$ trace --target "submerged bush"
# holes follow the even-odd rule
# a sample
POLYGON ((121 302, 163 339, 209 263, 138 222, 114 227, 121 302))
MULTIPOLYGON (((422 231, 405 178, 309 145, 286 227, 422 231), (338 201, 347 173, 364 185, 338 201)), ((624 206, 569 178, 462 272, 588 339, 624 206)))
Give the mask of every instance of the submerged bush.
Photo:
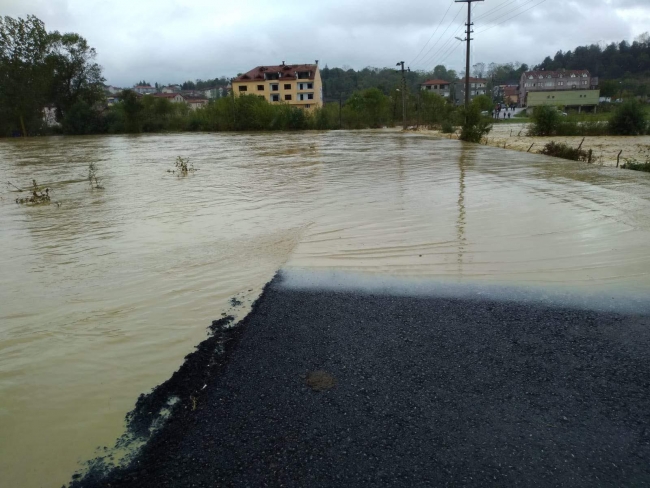
POLYGON ((481 115, 481 107, 479 103, 472 103, 467 110, 463 109, 462 114, 464 116, 464 120, 462 126, 460 139, 467 142, 472 142, 476 143, 480 142, 482 138, 492 130, 491 119, 481 115))
POLYGON ((621 165, 621 168, 626 169, 645 172, 650 172, 650 160, 643 162, 638 161, 634 159, 627 159, 625 163, 621 165))
POLYGON ((572 160, 579 161, 589 161, 589 152, 582 149, 571 147, 564 143, 558 143, 551 141, 545 145, 540 154, 572 160))

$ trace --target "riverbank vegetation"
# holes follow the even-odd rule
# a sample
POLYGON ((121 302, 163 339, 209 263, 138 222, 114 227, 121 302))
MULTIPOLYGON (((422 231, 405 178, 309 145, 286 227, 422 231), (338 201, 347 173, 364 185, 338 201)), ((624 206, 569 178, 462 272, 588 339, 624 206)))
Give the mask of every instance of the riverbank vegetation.
POLYGON ((637 171, 650 172, 650 159, 644 162, 639 161, 634 159, 628 159, 625 163, 621 165, 621 168, 633 170, 637 171))
POLYGON ((617 106, 605 117, 600 118, 588 115, 583 116, 579 115, 565 116, 553 106, 544 106, 536 107, 531 117, 531 124, 529 128, 529 135, 534 136, 595 136, 618 135, 629 136, 644 135, 650 133, 650 115, 647 106, 636 99, 632 98, 617 106))
POLYGON ((582 161, 589 162, 589 152, 580 148, 581 147, 574 148, 565 143, 558 143, 551 141, 545 145, 543 149, 539 152, 542 154, 555 157, 577 161, 582 161))

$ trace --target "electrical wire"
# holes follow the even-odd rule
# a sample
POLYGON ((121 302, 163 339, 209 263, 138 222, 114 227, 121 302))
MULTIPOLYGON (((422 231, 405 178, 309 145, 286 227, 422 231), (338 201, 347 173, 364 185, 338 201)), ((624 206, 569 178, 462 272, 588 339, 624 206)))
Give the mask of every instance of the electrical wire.
POLYGON ((479 16, 472 20, 479 20, 488 16, 490 16, 497 11, 500 10, 506 6, 513 3, 517 1, 518 0, 507 0, 507 1, 492 9, 482 15, 479 16))
MULTIPOLYGON (((431 52, 444 36, 445 34, 452 25, 458 16, 462 11, 463 10, 463 6, 461 5, 456 15, 449 24, 445 30, 438 39, 424 56, 425 57, 421 59, 423 59, 427 58, 431 52)), ((422 61, 420 61, 419 65, 424 65, 428 63, 426 63, 422 61)), ((439 51, 436 51, 436 55, 437 53, 439 51)))
POLYGON ((422 64, 431 64, 432 61, 438 57, 441 53, 446 52, 449 46, 453 41, 456 35, 460 29, 464 27, 464 25, 460 25, 451 35, 440 47, 434 54, 428 57, 422 61, 422 64))
POLYGON ((538 6, 545 2, 547 0, 542 0, 542 1, 525 10, 522 11, 498 23, 477 32, 477 34, 480 33, 485 32, 514 18, 538 6))
POLYGON ((463 45, 464 44, 460 43, 458 45, 454 47, 452 45, 452 49, 450 49, 448 53, 442 58, 438 64, 443 64, 444 62, 451 54, 456 52, 461 47, 463 47, 463 45))
POLYGON ((451 8, 454 3, 454 0, 452 0, 447 10, 443 16, 440 22, 429 39, 422 48, 416 57, 409 63, 407 64, 411 65, 418 59, 420 55, 424 50, 431 40, 435 35, 439 29, 447 15, 447 14, 451 8))

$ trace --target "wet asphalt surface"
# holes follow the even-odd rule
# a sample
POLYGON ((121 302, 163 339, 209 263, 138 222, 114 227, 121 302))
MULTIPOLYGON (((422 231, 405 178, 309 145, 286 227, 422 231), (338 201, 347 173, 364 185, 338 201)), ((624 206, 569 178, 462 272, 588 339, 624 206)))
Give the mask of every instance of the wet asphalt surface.
POLYGON ((75 482, 75 486, 147 487, 284 486, 291 487, 422 486, 650 486, 650 318, 480 300, 388 296, 312 291, 290 291, 271 284, 234 335, 220 339, 230 350, 220 370, 205 377, 206 365, 198 362, 174 380, 186 386, 174 415, 128 467, 110 472, 98 481, 96 474, 75 482), (305 383, 305 375, 321 369, 336 378, 334 388, 316 392, 305 383), (190 396, 187 388, 194 383, 196 392, 190 396))

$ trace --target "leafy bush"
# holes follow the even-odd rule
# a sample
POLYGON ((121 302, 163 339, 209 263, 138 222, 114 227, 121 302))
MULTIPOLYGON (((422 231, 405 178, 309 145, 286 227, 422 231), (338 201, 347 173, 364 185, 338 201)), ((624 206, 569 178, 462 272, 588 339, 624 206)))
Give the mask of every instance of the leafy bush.
POLYGON ((447 119, 446 119, 442 122, 441 127, 441 129, 442 133, 449 134, 454 133, 455 129, 454 125, 452 124, 451 120, 447 119))
POLYGON ((562 122, 560 113, 554 106, 542 105, 534 109, 532 116, 532 124, 529 130, 529 135, 536 136, 546 136, 555 135, 562 122))
POLYGON ((588 161, 589 155, 587 151, 580 149, 571 147, 564 143, 556 143, 552 141, 545 145, 540 154, 572 160, 579 161, 588 161))
POLYGON ((492 127, 490 118, 482 116, 479 104, 471 104, 467 110, 463 109, 462 112, 464 119, 462 126, 460 139, 469 142, 477 143, 486 135, 491 131, 492 127))
POLYGON ((646 113, 641 104, 635 99, 629 99, 620 105, 614 112, 609 122, 609 129, 612 134, 621 135, 640 135, 646 132, 648 123, 646 113))
POLYGON ((633 170, 646 172, 650 172, 650 159, 645 162, 641 162, 634 159, 626 159, 625 163, 621 165, 621 168, 633 170))
POLYGON ((592 136, 609 135, 609 128, 607 122, 597 121, 576 115, 561 119, 559 124, 556 129, 555 135, 562 136, 592 136))

